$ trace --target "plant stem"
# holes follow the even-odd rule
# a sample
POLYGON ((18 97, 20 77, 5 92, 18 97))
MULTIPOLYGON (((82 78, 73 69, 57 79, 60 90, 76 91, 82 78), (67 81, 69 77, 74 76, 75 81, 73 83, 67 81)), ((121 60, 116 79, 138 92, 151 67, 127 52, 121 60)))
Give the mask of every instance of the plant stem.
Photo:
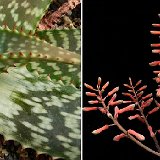
MULTIPOLYGON (((131 86, 136 99, 137 105, 139 109, 140 113, 142 116, 147 127, 148 128, 150 126, 146 117, 143 112, 143 110, 140 105, 138 99, 137 95, 133 86, 132 84, 131 86)), ((158 141, 154 133, 154 136, 152 138, 158 151, 159 153, 160 151, 160 147, 158 143, 158 141)))
POLYGON ((112 120, 117 127, 130 139, 138 145, 149 152, 160 157, 160 153, 155 151, 143 144, 131 135, 126 131, 128 130, 125 130, 121 124, 111 115, 110 114, 109 118, 112 119, 112 120))
POLYGON ((108 116, 119 129, 131 140, 144 149, 149 152, 160 157, 160 153, 155 151, 152 149, 143 144, 127 132, 128 131, 124 129, 122 125, 118 122, 116 118, 113 117, 111 113, 109 113, 109 109, 107 105, 106 107, 105 101, 104 103, 102 96, 102 92, 98 89, 98 91, 101 101, 102 105, 106 111, 107 116, 108 116))

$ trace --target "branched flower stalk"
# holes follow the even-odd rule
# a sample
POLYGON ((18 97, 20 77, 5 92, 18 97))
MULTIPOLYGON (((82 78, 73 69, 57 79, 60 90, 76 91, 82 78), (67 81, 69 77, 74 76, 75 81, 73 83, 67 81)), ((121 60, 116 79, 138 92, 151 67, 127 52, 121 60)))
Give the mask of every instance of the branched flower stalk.
POLYGON ((139 81, 134 85, 133 84, 131 78, 129 78, 129 84, 124 84, 124 86, 128 89, 127 92, 121 94, 125 95, 124 96, 129 98, 129 100, 116 100, 117 96, 117 92, 119 91, 119 87, 115 87, 110 92, 109 90, 106 96, 103 95, 107 88, 109 84, 109 81, 107 82, 101 87, 101 79, 99 76, 96 88, 88 84, 84 83, 85 87, 92 91, 93 92, 86 92, 86 95, 91 97, 95 97, 96 99, 88 101, 89 104, 98 105, 96 104, 100 104, 103 106, 85 107, 84 106, 83 111, 90 111, 99 110, 102 114, 106 115, 109 119, 111 119, 113 123, 111 124, 106 124, 103 126, 91 132, 96 135, 112 127, 113 126, 117 126, 122 133, 118 135, 116 135, 113 139, 114 141, 118 141, 125 137, 128 138, 144 149, 160 157, 160 147, 157 140, 156 135, 157 131, 159 134, 159 130, 155 131, 151 128, 153 128, 149 123, 147 119, 147 117, 159 110, 160 106, 160 103, 159 103, 155 100, 156 107, 148 111, 146 115, 144 114, 144 110, 150 106, 153 101, 152 93, 145 95, 143 95, 145 90, 147 87, 147 85, 140 86, 142 82, 141 80, 139 81), (120 123, 118 119, 118 117, 126 112, 130 112, 134 111, 136 111, 140 112, 127 118, 130 120, 138 119, 143 124, 145 124, 149 132, 151 138, 152 138, 157 150, 154 150, 141 142, 146 140, 145 139, 144 135, 143 135, 132 129, 125 129, 120 123), (121 104, 126 105, 126 106, 120 109, 120 105, 123 105, 121 104), (111 108, 114 107, 114 113, 112 113, 111 108))

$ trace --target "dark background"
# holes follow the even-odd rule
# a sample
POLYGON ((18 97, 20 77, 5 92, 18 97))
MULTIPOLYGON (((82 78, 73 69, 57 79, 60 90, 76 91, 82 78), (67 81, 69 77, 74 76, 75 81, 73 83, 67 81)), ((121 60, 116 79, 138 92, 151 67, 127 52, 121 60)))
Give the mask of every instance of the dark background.
MULTIPOLYGON (((110 82, 110 89, 117 86, 120 86, 119 96, 118 99, 121 99, 121 92, 126 91, 122 84, 124 83, 128 83, 128 77, 132 77, 133 81, 135 82, 142 78, 144 84, 148 84, 148 89, 145 94, 152 92, 154 95, 157 84, 151 79, 155 76, 152 72, 154 68, 149 66, 149 62, 156 60, 158 56, 151 53, 152 48, 150 46, 151 43, 159 42, 158 36, 154 36, 150 34, 150 30, 156 30, 152 27, 152 23, 159 23, 160 19, 157 14, 160 13, 160 1, 156 0, 149 1, 145 1, 141 4, 135 1, 130 1, 126 2, 122 1, 99 1, 87 0, 83 2, 83 72, 83 82, 96 86, 98 76, 101 76, 103 85, 108 79, 110 82)), ((120 159, 127 160, 158 160, 159 158, 144 150, 132 142, 128 139, 124 139, 119 142, 115 142, 112 140, 114 136, 121 133, 116 127, 111 128, 96 136, 91 133, 94 129, 98 128, 110 121, 98 111, 93 111, 91 112, 83 112, 82 117, 83 126, 82 127, 82 154, 83 160, 88 160, 92 159, 99 160, 107 160, 111 158, 114 160, 120 159)), ((133 128, 146 136, 145 144, 149 145, 153 148, 152 140, 147 138, 148 134, 144 126, 136 120, 131 122, 123 115, 120 119, 121 123, 127 128, 133 128)), ((153 118, 149 119, 151 124, 158 128, 160 125, 160 118, 157 119, 158 114, 154 114, 153 118)), ((90 98, 85 96, 85 92, 90 90, 88 90, 82 86, 83 94, 83 107, 90 106, 87 102, 90 98)), ((160 134, 158 138, 160 141, 160 134)))

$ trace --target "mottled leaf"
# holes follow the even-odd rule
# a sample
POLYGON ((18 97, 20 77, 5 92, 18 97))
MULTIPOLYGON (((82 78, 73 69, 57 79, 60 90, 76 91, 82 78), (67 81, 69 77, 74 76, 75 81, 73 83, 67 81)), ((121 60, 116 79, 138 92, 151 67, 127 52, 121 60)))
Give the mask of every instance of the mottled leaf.
POLYGON ((22 52, 33 53, 35 57, 45 57, 50 59, 59 61, 63 61, 67 63, 79 64, 80 62, 80 55, 73 52, 68 51, 62 48, 54 46, 55 45, 50 44, 45 41, 40 40, 40 39, 33 36, 30 36, 24 33, 20 33, 17 31, 12 31, 8 29, 4 29, 0 28, 0 53, 11 52, 22 52))
POLYGON ((40 31, 36 32, 36 35, 40 37, 40 39, 44 39, 48 42, 58 47, 61 47, 65 49, 73 52, 80 53, 81 49, 81 30, 79 29, 64 29, 62 30, 48 30, 40 31))
POLYGON ((37 25, 44 14, 46 10, 50 4, 51 0, 1 0, 0 3, 0 25, 1 27, 4 23, 8 25, 10 27, 8 28, 13 28, 15 25, 16 23, 17 28, 21 28, 22 25, 25 31, 30 30, 34 31, 35 30, 37 25))
POLYGON ((0 73, 0 95, 1 99, 0 104, 0 132, 4 135, 6 139, 11 139, 16 140, 21 143, 25 147, 30 147, 37 150, 37 151, 47 153, 53 156, 63 157, 69 160, 80 160, 80 90, 71 85, 65 85, 59 81, 58 83, 54 82, 41 78, 34 74, 29 72, 28 71, 25 66, 23 67, 9 68, 9 73, 0 73))

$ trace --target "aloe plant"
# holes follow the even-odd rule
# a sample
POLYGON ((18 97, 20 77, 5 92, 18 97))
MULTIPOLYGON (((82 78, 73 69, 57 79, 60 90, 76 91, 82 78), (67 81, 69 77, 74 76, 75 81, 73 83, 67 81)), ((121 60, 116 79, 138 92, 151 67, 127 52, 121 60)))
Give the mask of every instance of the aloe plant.
POLYGON ((31 148, 36 150, 38 154, 43 153, 48 154, 53 157, 61 157, 65 159, 69 159, 76 160, 80 159, 80 75, 80 30, 75 29, 61 30, 54 30, 38 31, 36 27, 42 17, 50 4, 51 0, 28 0, 24 1, 16 0, 1 0, 0 3, 0 71, 0 95, 1 99, 0 104, 0 134, 4 135, 6 141, 11 139, 19 142, 22 146, 22 150, 25 148, 31 148))

